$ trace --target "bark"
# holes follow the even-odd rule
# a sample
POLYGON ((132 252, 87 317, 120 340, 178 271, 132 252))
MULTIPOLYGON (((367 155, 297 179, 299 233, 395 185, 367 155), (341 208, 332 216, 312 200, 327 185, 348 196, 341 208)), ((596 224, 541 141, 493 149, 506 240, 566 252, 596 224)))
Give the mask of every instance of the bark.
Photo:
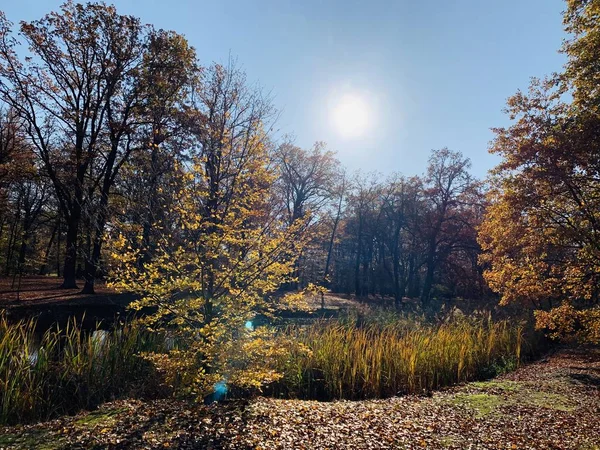
POLYGON ((39 271, 39 275, 45 275, 46 273, 47 268, 50 254, 52 246, 54 242, 59 225, 58 220, 57 222, 53 228, 51 236, 47 246, 45 250, 42 264, 39 271))
POLYGON ((428 260, 427 265, 427 270, 423 284, 423 289, 421 295, 421 300, 424 307, 429 305, 431 290, 433 285, 435 269, 435 262, 432 260, 428 260))
POLYGON ((63 272, 63 282, 60 287, 64 289, 70 289, 77 288, 76 277, 77 249, 79 226, 81 211, 80 206, 77 211, 73 211, 67 221, 66 243, 65 250, 65 254, 63 272))
POLYGON ((60 256, 61 240, 62 233, 61 220, 60 212, 59 210, 58 227, 58 231, 56 255, 56 265, 57 277, 61 278, 61 260, 60 256))
POLYGON ((13 248, 15 243, 18 224, 20 220, 20 204, 21 200, 19 197, 17 204, 18 205, 16 217, 15 217, 13 222, 12 222, 10 230, 8 243, 7 248, 7 252, 5 268, 5 276, 10 276, 11 262, 13 258, 13 248))
POLYGON ((100 201, 98 207, 98 214, 95 223, 95 233, 92 252, 85 261, 85 270, 84 274, 85 284, 82 293, 89 294, 95 294, 94 286, 99 264, 105 228, 108 217, 108 206, 110 190, 119 167, 115 168, 115 163, 118 151, 120 136, 113 136, 113 139, 111 151, 108 156, 101 192, 100 201))
POLYGON ((361 293, 360 270, 360 260, 362 253, 362 235, 363 221, 362 217, 359 217, 359 224, 357 240, 357 246, 355 268, 355 295, 360 297, 361 293))
MULTIPOLYGON (((340 218, 343 198, 341 195, 338 205, 336 217, 333 226, 331 236, 329 242, 328 250, 324 272, 323 281, 323 285, 328 285, 328 278, 331 259, 335 238, 336 233, 340 218)), ((324 309, 324 293, 321 293, 321 309, 324 309)))

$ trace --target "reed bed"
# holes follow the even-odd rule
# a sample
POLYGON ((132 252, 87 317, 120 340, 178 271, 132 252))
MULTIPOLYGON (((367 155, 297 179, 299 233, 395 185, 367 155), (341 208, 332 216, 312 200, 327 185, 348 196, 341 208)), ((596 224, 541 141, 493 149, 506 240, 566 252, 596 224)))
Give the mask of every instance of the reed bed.
POLYGON ((420 394, 438 388, 470 380, 485 378, 516 368, 520 362, 523 337, 523 326, 512 324, 506 321, 494 322, 489 318, 454 320, 438 325, 407 323, 406 319, 391 323, 369 322, 362 324, 354 322, 325 321, 317 322, 307 327, 289 327, 285 333, 301 345, 280 363, 284 378, 272 389, 271 394, 316 399, 358 399, 387 397, 400 394, 420 394))
POLYGON ((31 319, 11 324, 0 314, 0 423, 19 423, 45 419, 63 414, 71 414, 83 409, 93 408, 101 402, 150 387, 153 372, 152 365, 139 356, 142 352, 162 350, 164 346, 164 337, 150 333, 132 324, 125 324, 117 330, 110 332, 99 330, 92 332, 83 330, 73 319, 63 329, 57 326, 40 335, 36 330, 36 319, 31 319))
MULTIPOLYGON (((516 368, 521 360, 524 337, 523 326, 506 321, 494 322, 489 318, 458 318, 435 325, 418 318, 379 313, 325 321, 317 321, 307 326, 289 326, 275 336, 282 351, 274 359, 264 362, 282 377, 264 389, 266 395, 326 400, 380 398, 401 394, 420 394, 438 388, 470 380, 491 377, 498 373, 516 368)), ((110 332, 86 331, 72 319, 65 328, 54 327, 42 334, 37 333, 35 318, 11 324, 0 314, 0 423, 20 423, 46 419, 95 407, 102 402, 124 396, 145 397, 165 394, 163 380, 150 361, 142 355, 149 353, 166 353, 175 342, 156 332, 150 332, 134 324, 125 324, 110 332)))

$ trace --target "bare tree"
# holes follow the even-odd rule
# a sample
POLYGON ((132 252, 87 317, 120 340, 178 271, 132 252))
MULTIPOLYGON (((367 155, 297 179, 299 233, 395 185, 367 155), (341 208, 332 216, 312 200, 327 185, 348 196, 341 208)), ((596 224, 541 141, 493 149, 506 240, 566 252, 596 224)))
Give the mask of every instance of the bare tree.
POLYGON ((275 153, 275 160, 278 166, 280 175, 279 184, 282 200, 287 211, 288 223, 292 223, 296 220, 303 217, 308 213, 315 215, 331 197, 335 188, 339 173, 339 164, 332 151, 326 151, 323 143, 317 142, 309 152, 290 143, 282 144, 275 153))
POLYGON ((470 161, 459 152, 453 152, 446 148, 432 152, 427 170, 425 194, 426 198, 430 203, 430 207, 424 221, 424 236, 427 247, 425 258, 426 273, 421 294, 421 300, 424 305, 428 304, 436 270, 445 259, 451 251, 453 243, 452 238, 458 236, 458 232, 465 224, 461 216, 461 210, 470 192, 475 186, 474 180, 469 173, 470 161))
POLYGON ((63 288, 76 287, 77 242, 86 186, 93 181, 87 178, 90 166, 98 162, 105 132, 103 126, 120 78, 130 67, 130 58, 137 53, 142 27, 137 19, 117 15, 115 9, 101 4, 80 5, 68 2, 61 7, 61 11, 48 14, 40 20, 21 24, 21 34, 34 57, 21 60, 16 53, 18 42, 10 33, 11 25, 4 16, 0 16, 0 95, 13 109, 24 122, 27 135, 53 185, 67 228, 63 288))

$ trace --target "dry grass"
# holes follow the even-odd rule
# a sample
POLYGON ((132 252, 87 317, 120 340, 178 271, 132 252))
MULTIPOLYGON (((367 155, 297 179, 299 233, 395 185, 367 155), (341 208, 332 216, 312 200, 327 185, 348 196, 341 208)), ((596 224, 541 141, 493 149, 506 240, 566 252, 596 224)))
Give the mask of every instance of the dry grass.
POLYGON ((273 393, 308 398, 328 399, 335 398, 355 399, 388 397, 401 393, 424 393, 437 388, 470 380, 488 377, 517 367, 521 358, 523 327, 504 321, 495 323, 489 318, 473 320, 462 319, 450 321, 437 326, 403 320, 387 323, 374 322, 363 324, 321 321, 307 327, 292 327, 286 331, 301 345, 282 364, 282 370, 286 377, 274 388, 273 393))
POLYGON ((63 414, 73 413, 84 408, 91 408, 103 401, 109 400, 138 388, 142 379, 146 383, 151 380, 151 365, 138 356, 140 352, 161 348, 163 340, 161 336, 148 333, 135 326, 125 325, 115 332, 86 332, 72 319, 64 329, 56 327, 47 331, 40 337, 36 332, 36 321, 32 319, 10 324, 2 314, 0 320, 0 423, 15 423, 42 419, 63 414))

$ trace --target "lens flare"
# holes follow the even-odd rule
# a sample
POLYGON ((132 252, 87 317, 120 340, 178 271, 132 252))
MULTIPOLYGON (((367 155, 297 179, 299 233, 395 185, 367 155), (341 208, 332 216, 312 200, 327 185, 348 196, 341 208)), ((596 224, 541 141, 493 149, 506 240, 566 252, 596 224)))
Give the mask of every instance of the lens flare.
POLYGON ((218 382, 214 385, 214 394, 215 400, 219 400, 224 397, 225 397, 228 391, 227 383, 223 380, 218 382))

